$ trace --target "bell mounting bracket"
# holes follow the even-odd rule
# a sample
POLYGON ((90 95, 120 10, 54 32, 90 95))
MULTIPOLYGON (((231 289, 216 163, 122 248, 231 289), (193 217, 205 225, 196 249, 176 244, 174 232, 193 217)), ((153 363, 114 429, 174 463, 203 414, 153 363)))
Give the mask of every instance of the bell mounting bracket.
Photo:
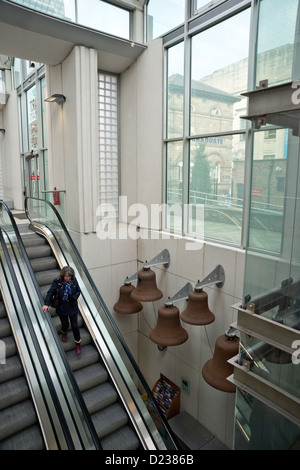
POLYGON ((138 273, 144 270, 148 270, 149 269, 153 266, 164 265, 165 268, 168 268, 170 264, 170 254, 168 250, 164 249, 162 252, 155 256, 152 260, 148 261, 146 261, 141 270, 137 271, 134 275, 129 278, 127 277, 124 282, 125 285, 131 284, 131 282, 134 282, 138 280, 138 273))
POLYGON ((234 339, 237 335, 239 331, 239 330, 232 326, 230 326, 230 328, 225 332, 225 336, 230 339, 234 339))
POLYGON ((187 299, 189 294, 193 289, 192 285, 191 283, 187 283, 184 287, 177 292, 172 298, 170 298, 165 302, 165 306, 168 307, 172 306, 173 304, 174 303, 183 300, 187 299))
POLYGON ((217 265, 215 269, 200 282, 198 280, 198 282, 195 286, 195 290, 197 291, 201 290, 205 287, 212 285, 216 285, 217 287, 221 287, 224 285, 225 279, 225 273, 224 269, 221 265, 217 265))
MULTIPOLYGON (((224 269, 221 265, 217 265, 215 269, 200 282, 200 281, 195 285, 194 289, 196 292, 201 291, 204 287, 215 284, 219 287, 223 287, 225 280, 225 273, 224 269)), ((165 302, 165 306, 168 307, 172 306, 176 302, 188 299, 189 294, 193 289, 191 283, 187 283, 184 287, 177 292, 172 298, 170 298, 165 302)))

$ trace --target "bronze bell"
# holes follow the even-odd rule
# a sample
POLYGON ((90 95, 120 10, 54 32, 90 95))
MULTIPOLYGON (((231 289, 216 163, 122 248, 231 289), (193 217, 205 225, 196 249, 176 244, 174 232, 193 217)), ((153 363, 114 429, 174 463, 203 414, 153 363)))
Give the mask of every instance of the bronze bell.
POLYGON ((239 340, 238 336, 230 337, 223 335, 217 338, 213 358, 205 363, 202 369, 202 376, 208 384, 217 389, 226 392, 233 393, 237 390, 234 384, 227 380, 227 377, 233 374, 234 367, 230 364, 227 361, 236 355, 239 349, 239 340))
POLYGON ((143 308, 142 304, 139 302, 132 299, 131 294, 134 289, 135 289, 133 285, 130 284, 126 285, 126 284, 120 287, 120 296, 118 302, 114 305, 114 309, 117 313, 124 314, 131 314, 136 313, 142 310, 143 308))
POLYGON ((186 323, 194 325, 206 325, 214 322, 215 318, 214 314, 210 310, 208 306, 208 297, 207 293, 202 290, 194 290, 189 293, 188 300, 187 308, 181 313, 181 319, 186 323))
POLYGON ((143 270, 138 272, 138 280, 137 287, 132 291, 131 296, 134 300, 142 302, 149 302, 161 299, 163 297, 163 293, 157 288, 156 281, 156 276, 155 272, 148 268, 146 269, 144 268, 143 270))
POLYGON ((188 338, 188 334, 186 330, 181 326, 179 314, 179 309, 175 306, 171 305, 158 308, 158 318, 156 327, 150 332, 150 339, 155 343, 162 347, 167 346, 172 346, 179 345, 185 342, 188 338))

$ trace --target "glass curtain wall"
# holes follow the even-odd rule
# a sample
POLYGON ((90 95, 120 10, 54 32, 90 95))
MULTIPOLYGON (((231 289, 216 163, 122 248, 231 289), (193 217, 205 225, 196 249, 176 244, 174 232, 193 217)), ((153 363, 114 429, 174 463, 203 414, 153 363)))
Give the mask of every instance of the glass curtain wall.
POLYGON ((15 58, 13 62, 13 77, 14 85, 18 92, 19 106, 20 144, 21 154, 21 165, 23 172, 23 183, 25 196, 41 197, 43 191, 48 189, 48 157, 47 138, 45 120, 45 76, 44 66, 40 64, 15 58))
MULTIPOLYGON (((268 338, 275 329, 280 330, 277 336, 280 347, 276 347, 276 343, 241 333, 241 343, 240 360, 246 365, 253 376, 267 384, 275 392, 281 392, 282 402, 276 406, 254 393, 246 393, 240 389, 236 394, 235 449, 283 450, 300 448, 300 433, 299 418, 287 405, 287 400, 298 408, 300 395, 299 352, 300 341, 289 345, 294 354, 287 352, 282 346, 285 335, 290 334, 296 336, 300 328, 300 253, 299 232, 300 142, 299 138, 300 114, 299 110, 290 112, 266 114, 266 120, 273 123, 259 127, 253 122, 253 145, 250 212, 249 225, 249 240, 246 255, 246 264, 244 286, 244 306, 250 308, 248 302, 253 303, 257 330, 262 334, 257 325, 268 321, 268 338)), ((299 34, 300 2, 296 0, 279 1, 275 0, 260 0, 258 13, 255 86, 260 88, 263 80, 277 92, 273 95, 274 103, 285 102, 281 94, 282 84, 290 85, 295 80, 299 80, 299 34)))
POLYGON ((182 210, 183 204, 182 200, 183 188, 183 124, 184 95, 183 90, 184 66, 184 43, 183 41, 168 50, 168 83, 167 106, 167 136, 169 140, 166 146, 166 172, 167 188, 166 201, 169 209, 166 214, 166 225, 169 229, 181 232, 182 228, 182 210))
MULTIPOLYGON (((293 237, 297 196, 295 189, 298 185, 297 176, 298 172, 299 138, 292 129, 287 126, 278 126, 269 124, 258 129, 253 126, 253 162, 251 186, 251 200, 249 230, 248 257, 248 265, 251 273, 251 258, 267 254, 272 262, 286 260, 285 278, 289 277, 289 266, 292 259, 291 250, 296 250, 297 246, 293 237)), ((269 86, 273 87, 299 79, 298 59, 300 47, 299 30, 299 0, 288 0, 283 3, 277 0, 261 0, 259 11, 255 82, 258 87, 261 80, 268 80, 269 86), (274 24, 278 25, 275 35, 274 24)), ((245 295, 250 293, 254 296, 274 287, 278 281, 272 276, 261 279, 257 276, 254 284, 254 274, 249 274, 246 278, 245 295)), ((289 120, 285 118, 280 122, 288 124, 289 120)), ((282 263, 280 276, 284 276, 282 263)))
POLYGON ((204 30, 200 25, 196 34, 186 36, 184 41, 167 47, 168 75, 167 118, 165 143, 166 147, 166 200, 169 210, 172 203, 182 204, 181 221, 178 216, 165 218, 166 228, 172 231, 180 231, 184 234, 191 234, 241 245, 243 214, 244 174, 246 131, 246 122, 240 118, 246 114, 247 100, 240 94, 248 90, 248 60, 250 25, 250 9, 248 8, 204 30), (204 214, 204 233, 194 233, 196 213, 204 214), (198 212, 200 206, 205 209, 198 212), (188 222, 183 226, 183 219, 188 222))
POLYGON ((20 0, 13 2, 54 17, 58 18, 85 26, 129 40, 131 32, 130 27, 130 23, 131 19, 129 10, 109 3, 110 2, 99 0, 20 0))
POLYGON ((150 41, 164 34, 168 31, 176 27, 180 24, 184 23, 185 19, 185 0, 149 0, 147 7, 147 41, 150 41))
POLYGON ((204 221, 205 237, 213 238, 241 244, 243 196, 242 188, 244 179, 245 141, 244 125, 239 117, 246 113, 247 105, 246 98, 240 95, 248 89, 248 59, 250 16, 250 8, 204 31, 192 37, 191 76, 190 136, 189 203, 205 204, 204 221))

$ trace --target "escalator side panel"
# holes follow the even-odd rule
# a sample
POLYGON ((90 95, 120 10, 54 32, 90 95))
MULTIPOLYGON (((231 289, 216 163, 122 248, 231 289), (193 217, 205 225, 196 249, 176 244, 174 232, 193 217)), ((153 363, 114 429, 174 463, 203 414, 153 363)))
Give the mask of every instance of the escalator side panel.
POLYGON ((5 279, 0 275, 2 290, 0 303, 1 321, 5 323, 5 328, 0 329, 0 338, 5 344, 6 359, 5 364, 0 364, 0 450, 43 450, 46 448, 43 435, 39 423, 37 414, 31 398, 30 390, 27 382, 22 363, 19 357, 18 350, 8 318, 5 304, 12 305, 12 302, 8 300, 9 292, 5 292, 5 279))

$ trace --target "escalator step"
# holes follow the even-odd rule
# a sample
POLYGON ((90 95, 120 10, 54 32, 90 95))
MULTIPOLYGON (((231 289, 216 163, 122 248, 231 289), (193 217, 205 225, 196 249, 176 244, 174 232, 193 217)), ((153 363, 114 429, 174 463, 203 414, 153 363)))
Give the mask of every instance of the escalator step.
POLYGON ((39 285, 40 286, 44 286, 48 284, 52 285, 51 284, 56 277, 57 279, 60 270, 58 269, 50 269, 52 270, 37 272, 36 274, 36 278, 39 285))
POLYGON ((1 384, 0 391, 0 410, 14 405, 19 402, 26 400, 30 395, 28 386, 25 377, 23 376, 7 382, 1 384))
POLYGON ((83 393, 82 395, 87 406, 89 413, 92 414, 99 411, 108 406, 116 402, 118 398, 118 395, 114 387, 108 382, 106 382, 91 389, 83 393))
POLYGON ((74 371, 82 368, 97 362, 99 361, 99 357, 98 353, 94 347, 90 345, 89 345, 82 347, 82 351, 80 355, 78 356, 75 355, 74 350, 70 351, 66 353, 68 360, 72 370, 74 371))
POLYGON ((33 232, 29 233, 21 233, 22 240, 25 247, 27 250, 27 246, 28 247, 38 246, 46 244, 46 240, 41 236, 33 232))
POLYGON ((125 426, 120 429, 112 434, 107 436, 101 440, 101 443, 103 450, 135 450, 139 449, 140 444, 138 439, 136 435, 132 429, 128 426, 125 426))
POLYGON ((36 415, 34 407, 30 399, 5 409, 0 412, 0 441, 9 437, 27 428, 36 423, 36 415))
POLYGON ((0 369, 0 384, 23 375, 23 370, 21 362, 18 356, 13 356, 6 359, 6 364, 1 364, 0 369))
POLYGON ((91 365, 82 369, 75 371, 74 375, 77 383, 81 392, 83 392, 102 383, 106 382, 108 378, 108 374, 106 370, 103 365, 99 362, 91 365))
POLYGON ((23 431, 12 436, 7 439, 0 442, 0 450, 44 450, 45 446, 41 432, 39 426, 34 425, 28 428, 23 431))
POLYGON ((41 258, 45 256, 50 256, 52 255, 52 251, 49 245, 47 244, 42 244, 44 245, 32 246, 27 246, 26 249, 27 254, 30 260, 37 258, 41 258))
POLYGON ((0 303, 0 318, 6 317, 7 313, 6 312, 5 306, 3 300, 1 300, 0 303))
POLYGON ((58 265, 56 259, 52 256, 47 256, 49 257, 37 258, 31 259, 31 264, 32 268, 35 273, 48 270, 56 269, 58 265))
POLYGON ((126 424, 128 420, 127 414, 125 412, 123 408, 118 402, 104 409, 93 414, 91 417, 97 433, 100 439, 117 430, 126 424))
POLYGON ((11 333, 11 329, 10 324, 7 318, 3 318, 1 319, 0 320, 0 338, 3 338, 10 335, 11 333))
POLYGON ((7 360, 7 358, 17 354, 18 352, 16 344, 14 339, 12 335, 2 338, 3 343, 4 341, 5 347, 5 356, 7 360))

